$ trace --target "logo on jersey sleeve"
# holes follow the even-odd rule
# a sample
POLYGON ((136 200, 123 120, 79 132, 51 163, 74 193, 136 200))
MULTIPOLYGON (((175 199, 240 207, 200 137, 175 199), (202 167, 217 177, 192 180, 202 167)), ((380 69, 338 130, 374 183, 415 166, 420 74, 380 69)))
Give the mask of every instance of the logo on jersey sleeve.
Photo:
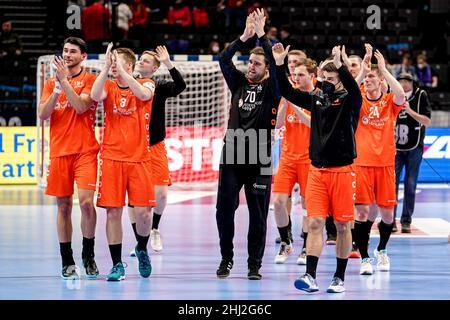
POLYGON ((155 89, 155 84, 152 82, 146 82, 142 84, 144 85, 143 86, 151 90, 152 93, 154 93, 155 89))

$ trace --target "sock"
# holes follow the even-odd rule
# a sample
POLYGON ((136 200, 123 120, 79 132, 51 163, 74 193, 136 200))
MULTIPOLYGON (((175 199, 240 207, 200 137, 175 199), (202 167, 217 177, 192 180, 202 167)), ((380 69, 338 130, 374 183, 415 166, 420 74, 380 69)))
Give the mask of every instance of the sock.
POLYGON ((136 234, 137 240, 137 251, 147 251, 147 246, 149 238, 149 234, 148 236, 142 236, 138 234, 136 234))
POLYGON ((307 255, 307 260, 306 273, 310 274, 315 280, 316 277, 316 271, 318 263, 319 257, 310 255, 307 255))
POLYGON ((364 222, 355 220, 355 229, 356 243, 360 252, 361 256, 362 259, 367 258, 369 258, 368 249, 368 244, 370 236, 370 231, 373 224, 373 221, 368 220, 364 222))
POLYGON ((353 228, 351 229, 352 241, 352 251, 356 246, 356 237, 355 228, 353 228))
POLYGON ((82 246, 83 246, 82 251, 82 259, 84 259, 94 257, 94 251, 95 237, 91 238, 91 239, 83 237, 82 246))
POLYGON ((289 234, 288 236, 288 232, 289 224, 288 226, 282 227, 278 227, 279 232, 280 236, 282 242, 284 242, 289 245, 290 243, 289 234))
POLYGON ((337 233, 336 226, 335 226, 333 218, 331 216, 327 216, 326 221, 326 229, 327 235, 333 235, 335 238, 337 235, 337 233))
POLYGON ((302 249, 306 249, 306 243, 308 235, 308 233, 306 232, 303 233, 304 237, 304 240, 302 249))
POLYGON ((73 252, 71 246, 71 242, 66 242, 64 243, 60 243, 60 250, 62 261, 62 266, 75 265, 75 263, 73 257, 73 252))
POLYGON ((162 215, 163 214, 159 214, 155 212, 153 214, 152 229, 158 229, 160 220, 162 215))
POLYGON ((379 244, 377 248, 378 251, 385 250, 391 234, 392 232, 393 224, 385 224, 382 220, 379 224, 380 240, 379 244))
POLYGON ((117 263, 121 262, 121 257, 122 243, 118 243, 120 244, 110 245, 109 244, 109 248, 113 264, 114 267, 117 263))
POLYGON ((137 234, 136 223, 132 223, 132 225, 133 231, 137 242, 137 239, 138 241, 137 234))
POLYGON ((337 264, 336 271, 334 275, 334 277, 337 277, 344 281, 346 267, 347 265, 348 259, 335 258, 337 259, 337 264))

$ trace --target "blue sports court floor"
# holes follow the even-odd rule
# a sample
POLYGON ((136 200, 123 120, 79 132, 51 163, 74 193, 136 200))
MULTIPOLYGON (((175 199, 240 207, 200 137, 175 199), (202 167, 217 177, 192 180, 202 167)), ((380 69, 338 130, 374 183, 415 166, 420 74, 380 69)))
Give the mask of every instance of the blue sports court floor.
MULTIPOLYGON (((216 279, 215 271, 220 261, 217 230, 215 220, 215 191, 184 191, 170 190, 169 203, 160 224, 165 250, 159 253, 151 252, 153 271, 149 279, 140 278, 137 268, 137 259, 128 256, 129 250, 134 247, 134 238, 127 214, 123 215, 124 231, 123 260, 128 264, 125 281, 117 283, 106 282, 105 275, 112 266, 105 233, 105 210, 97 209, 98 217, 96 240, 96 259, 102 276, 95 280, 64 281, 60 277, 60 259, 56 228, 56 206, 53 198, 44 196, 42 191, 33 186, 25 187, 4 186, 0 188, 0 299, 25 299, 78 300, 110 299, 114 300, 145 299, 183 300, 187 299, 216 300, 238 299, 291 300, 341 299, 348 300, 417 300, 450 300, 450 244, 447 237, 450 233, 450 188, 446 185, 419 185, 412 235, 394 234, 388 246, 388 251, 391 258, 391 272, 376 272, 371 276, 359 276, 359 259, 349 259, 345 283, 347 291, 342 294, 329 294, 325 292, 335 268, 334 246, 326 246, 320 259, 317 277, 320 291, 314 294, 307 294, 294 288, 293 283, 296 277, 305 271, 305 267, 295 264, 302 242, 299 235, 300 214, 296 208, 294 212, 295 252, 284 265, 274 265, 273 260, 278 247, 275 243, 277 232, 274 221, 273 211, 269 212, 267 241, 261 281, 249 281, 246 277, 246 237, 248 222, 247 210, 244 199, 236 214, 235 265, 229 279, 216 279)), ((81 255, 80 212, 75 200, 73 216, 74 235, 73 240, 74 256, 81 266, 81 255)), ((378 235, 373 231, 370 247, 371 251, 378 242, 378 235)))

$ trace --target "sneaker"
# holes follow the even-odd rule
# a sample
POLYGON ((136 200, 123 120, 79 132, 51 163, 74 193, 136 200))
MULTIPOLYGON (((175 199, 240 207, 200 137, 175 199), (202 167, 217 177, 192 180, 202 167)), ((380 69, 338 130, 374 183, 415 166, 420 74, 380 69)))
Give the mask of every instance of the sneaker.
POLYGON ((216 272, 217 277, 220 278, 224 278, 228 277, 233 266, 233 262, 232 260, 228 260, 222 259, 220 264, 216 272))
POLYGON ((284 242, 281 242, 279 251, 275 258, 275 263, 278 264, 283 264, 287 259, 290 254, 292 254, 293 250, 293 248, 291 244, 289 244, 289 245, 284 242))
POLYGON ((319 290, 316 281, 310 274, 306 273, 305 274, 301 276, 295 280, 294 285, 297 289, 308 292, 315 292, 319 290))
POLYGON ((161 238, 160 231, 157 229, 152 229, 150 235, 150 242, 151 246, 154 251, 159 251, 163 250, 163 246, 161 238))
POLYGON ((360 271, 360 275, 371 275, 373 274, 373 270, 372 263, 373 259, 369 258, 364 258, 361 263, 360 271))
POLYGON ((306 251, 304 248, 301 253, 298 257, 297 260, 297 264, 300 265, 306 265, 307 255, 306 251))
POLYGON ((331 234, 327 234, 327 238, 326 243, 328 245, 336 245, 336 235, 331 234))
POLYGON ((361 258, 361 256, 357 247, 355 243, 353 243, 351 253, 350 251, 349 258, 361 258))
POLYGON ((124 269, 127 265, 122 262, 120 262, 115 265, 112 268, 108 274, 107 273, 106 280, 109 281, 120 281, 125 279, 125 269, 124 269))
POLYGON ((90 257, 90 258, 83 259, 83 265, 85 269, 87 279, 88 278, 97 278, 99 274, 99 272, 98 268, 94 259, 94 257, 90 257))
POLYGON ((62 279, 67 280, 79 280, 80 278, 80 269, 78 266, 74 265, 67 265, 62 268, 61 275, 62 279))
POLYGON ((404 233, 411 233, 411 228, 410 224, 402 224, 401 227, 401 232, 404 233))
POLYGON ((136 254, 135 249, 132 249, 130 252, 130 256, 132 257, 136 257, 136 254))
POLYGON ((142 277, 147 278, 150 276, 152 269, 151 262, 147 251, 145 250, 138 251, 136 245, 135 249, 136 255, 138 259, 138 266, 139 272, 142 277))
POLYGON ((387 250, 382 250, 378 251, 375 247, 374 252, 374 254, 377 260, 377 270, 382 271, 389 271, 390 269, 390 259, 387 254, 387 250))
POLYGON ((247 276, 249 280, 261 280, 262 276, 259 272, 260 267, 256 266, 249 266, 248 270, 248 274, 247 276))
POLYGON ((344 282, 338 277, 334 277, 330 285, 327 289, 327 292, 330 293, 341 293, 345 291, 344 282))
POLYGON ((398 231, 397 225, 395 220, 393 223, 392 233, 393 232, 394 233, 398 231))

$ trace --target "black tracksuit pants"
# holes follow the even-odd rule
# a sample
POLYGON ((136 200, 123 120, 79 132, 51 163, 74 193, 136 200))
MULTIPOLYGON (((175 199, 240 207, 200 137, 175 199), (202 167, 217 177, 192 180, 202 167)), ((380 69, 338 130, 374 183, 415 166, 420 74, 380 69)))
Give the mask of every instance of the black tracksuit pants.
POLYGON ((261 175, 261 166, 257 165, 242 165, 220 164, 218 192, 216 208, 216 218, 219 234, 222 259, 233 260, 234 219, 235 212, 239 205, 239 192, 244 185, 247 204, 249 212, 248 247, 248 266, 254 266, 261 267, 263 257, 265 248, 267 220, 271 190, 271 175, 261 175))

